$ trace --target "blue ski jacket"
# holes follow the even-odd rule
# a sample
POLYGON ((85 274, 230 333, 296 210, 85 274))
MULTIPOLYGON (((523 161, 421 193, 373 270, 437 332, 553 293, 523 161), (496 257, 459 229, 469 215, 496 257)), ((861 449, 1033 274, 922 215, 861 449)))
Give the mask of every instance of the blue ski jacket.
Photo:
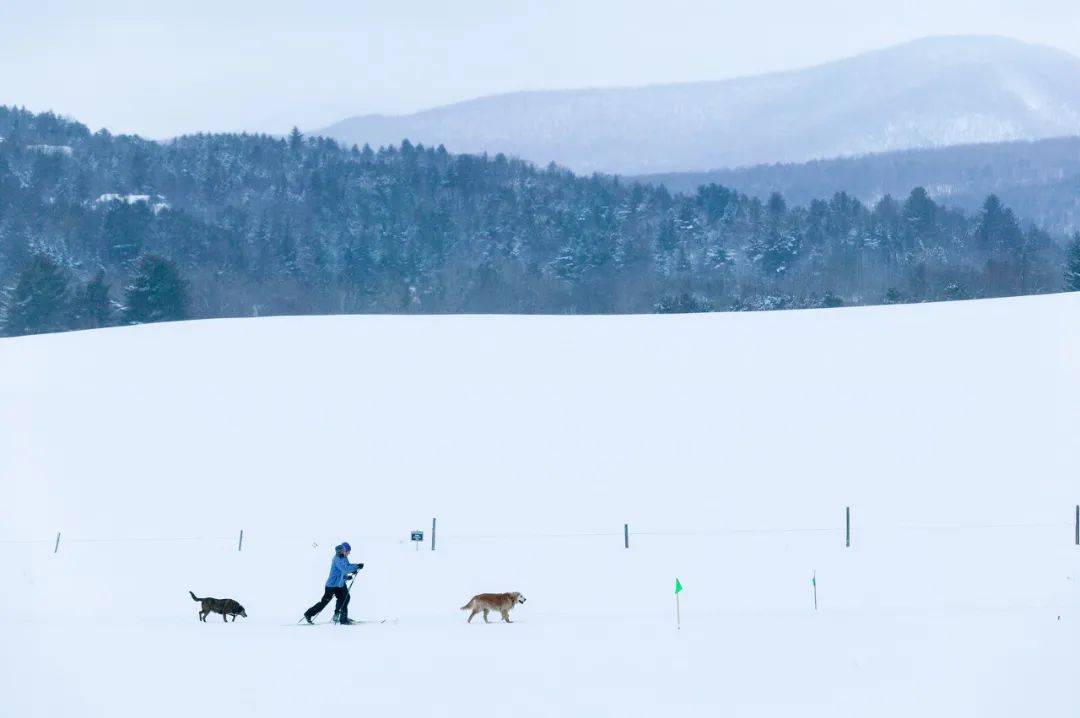
POLYGON ((354 572, 359 568, 359 564, 351 564, 344 555, 336 554, 333 559, 329 576, 325 585, 329 588, 344 587, 346 575, 354 572))

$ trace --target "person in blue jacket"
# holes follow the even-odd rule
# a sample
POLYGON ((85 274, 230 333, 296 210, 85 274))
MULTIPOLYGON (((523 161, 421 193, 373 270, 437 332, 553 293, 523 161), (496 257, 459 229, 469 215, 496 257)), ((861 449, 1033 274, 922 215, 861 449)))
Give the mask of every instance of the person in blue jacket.
POLYGON ((335 554, 332 560, 330 573, 325 585, 324 593, 320 601, 307 610, 304 614, 304 618, 309 624, 313 623, 312 618, 324 609, 332 598, 336 598, 335 611, 335 617, 340 625, 349 625, 356 623, 348 618, 348 604, 350 600, 349 592, 345 584, 346 580, 363 567, 364 563, 352 564, 347 560, 352 548, 348 542, 344 542, 335 547, 335 554))

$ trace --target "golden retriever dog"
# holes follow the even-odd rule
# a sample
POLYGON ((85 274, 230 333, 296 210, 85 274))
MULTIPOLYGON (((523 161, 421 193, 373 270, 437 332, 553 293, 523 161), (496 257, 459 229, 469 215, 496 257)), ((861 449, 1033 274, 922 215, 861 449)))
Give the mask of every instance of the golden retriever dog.
POLYGON ((471 622, 472 618, 478 613, 482 612, 484 621, 488 622, 488 615, 490 611, 498 611, 505 622, 512 623, 509 616, 509 611, 517 604, 524 604, 526 599, 520 592, 510 592, 495 594, 489 593, 479 594, 475 596, 465 605, 460 608, 471 612, 466 622, 471 622))

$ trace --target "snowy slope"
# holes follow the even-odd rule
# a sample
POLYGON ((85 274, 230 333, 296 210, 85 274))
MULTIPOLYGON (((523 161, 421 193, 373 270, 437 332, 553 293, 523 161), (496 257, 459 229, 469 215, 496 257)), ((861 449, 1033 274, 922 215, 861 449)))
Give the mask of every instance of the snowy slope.
POLYGON ((397 144, 404 138, 430 145, 442 143, 452 152, 502 152, 543 164, 553 161, 580 172, 602 171, 629 174, 705 170, 775 162, 790 162, 911 148, 1080 134, 1080 59, 1060 51, 1000 37, 933 37, 810 68, 788 72, 712 82, 625 88, 513 93, 486 97, 403 116, 364 116, 349 118, 318 132, 348 143, 397 144))
POLYGON ((304 715, 333 711, 403 715, 534 715, 1001 716, 1067 712, 1077 699, 1075 644, 1080 635, 1080 549, 1073 545, 1075 427, 1080 416, 1080 295, 1060 295, 963 303, 775 313, 629 317, 326 317, 207 321, 0 340, 0 624, 0 693, 7 716, 304 715), (301 611, 318 598, 334 542, 349 538, 367 567, 357 583, 354 616, 399 618, 387 625, 293 627, 301 611), (529 598, 510 625, 466 625, 459 607, 476 591, 521 590, 529 598), (251 616, 234 624, 199 623, 187 590, 243 602, 251 616), (439 517, 439 550, 413 551, 408 530, 429 527, 439 517), (672 581, 684 582, 682 631, 673 631, 672 581), (853 545, 844 548, 843 508, 853 507, 853 545), (809 578, 816 569, 822 610, 813 612, 809 578), (622 548, 622 523, 631 524, 631 549, 622 548))

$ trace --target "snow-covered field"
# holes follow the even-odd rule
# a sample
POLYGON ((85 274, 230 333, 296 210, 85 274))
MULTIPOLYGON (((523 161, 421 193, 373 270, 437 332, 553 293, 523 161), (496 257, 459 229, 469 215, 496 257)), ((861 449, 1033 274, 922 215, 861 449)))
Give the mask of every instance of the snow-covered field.
POLYGON ((175 716, 428 715, 975 716, 1072 715, 1080 703, 1080 548, 1073 544, 1074 505, 1080 501, 1080 295, 931 305, 680 317, 337 317, 210 321, 0 340, 0 716, 175 716), (352 627, 292 625, 321 592, 333 545, 346 538, 365 567, 354 588, 353 616, 398 621, 352 627), (477 591, 523 591, 513 625, 466 625, 458 607, 477 591), (250 618, 199 624, 188 590, 242 601, 250 618), (674 577, 682 579, 682 631, 674 630, 674 577), (844 547, 844 506, 852 506, 852 546, 844 547), (431 517, 438 517, 438 549, 429 551, 431 517), (813 610, 810 577, 817 571, 820 611, 813 610), (411 529, 426 530, 420 552, 407 539, 411 529), (631 548, 623 549, 622 526, 629 522, 631 548))

